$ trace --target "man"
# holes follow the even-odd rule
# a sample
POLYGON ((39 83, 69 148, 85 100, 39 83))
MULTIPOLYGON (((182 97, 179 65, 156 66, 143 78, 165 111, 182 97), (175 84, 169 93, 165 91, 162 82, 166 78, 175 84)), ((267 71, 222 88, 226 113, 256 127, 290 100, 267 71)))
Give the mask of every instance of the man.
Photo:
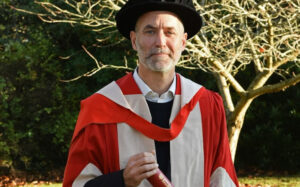
POLYGON ((202 24, 200 16, 196 11, 191 1, 135 0, 129 0, 116 16, 117 26, 122 35, 131 40, 132 46, 138 53, 139 65, 135 71, 111 83, 83 101, 71 144, 68 161, 65 172, 64 181, 64 186, 151 186, 148 179, 161 170, 175 187, 218 186, 238 186, 237 180, 229 149, 225 116, 222 101, 219 95, 175 73, 175 66, 179 59, 188 39, 198 32, 202 24))

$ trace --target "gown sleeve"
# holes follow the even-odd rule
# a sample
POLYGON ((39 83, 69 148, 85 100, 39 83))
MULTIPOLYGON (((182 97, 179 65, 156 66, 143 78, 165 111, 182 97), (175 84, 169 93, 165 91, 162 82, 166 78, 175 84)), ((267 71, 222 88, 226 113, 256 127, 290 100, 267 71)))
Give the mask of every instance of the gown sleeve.
POLYGON ((227 130, 226 118, 223 103, 221 96, 214 92, 207 91, 207 96, 200 100, 203 125, 203 129, 205 160, 205 186, 216 187, 234 187, 239 186, 235 170, 231 156, 228 137, 227 130))
POLYGON ((89 180, 95 179, 95 181, 91 181, 91 185, 95 182, 105 183, 110 183, 111 180, 115 180, 115 182, 119 182, 121 184, 123 179, 119 164, 118 144, 117 137, 117 129, 116 124, 90 124, 84 128, 72 142, 70 147, 67 164, 65 170, 63 184, 64 187, 77 186, 84 186, 89 180))

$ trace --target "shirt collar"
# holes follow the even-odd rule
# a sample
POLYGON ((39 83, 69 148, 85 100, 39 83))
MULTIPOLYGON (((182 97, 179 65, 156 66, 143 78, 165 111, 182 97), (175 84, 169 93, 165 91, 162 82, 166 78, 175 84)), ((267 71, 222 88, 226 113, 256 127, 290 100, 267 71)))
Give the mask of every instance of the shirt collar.
POLYGON ((173 100, 175 94, 176 86, 176 77, 174 73, 174 78, 172 83, 168 90, 164 93, 159 96, 159 94, 151 90, 151 88, 142 80, 138 74, 138 68, 136 68, 133 74, 133 77, 135 81, 140 89, 142 93, 148 101, 150 101, 160 103, 164 103, 173 100))

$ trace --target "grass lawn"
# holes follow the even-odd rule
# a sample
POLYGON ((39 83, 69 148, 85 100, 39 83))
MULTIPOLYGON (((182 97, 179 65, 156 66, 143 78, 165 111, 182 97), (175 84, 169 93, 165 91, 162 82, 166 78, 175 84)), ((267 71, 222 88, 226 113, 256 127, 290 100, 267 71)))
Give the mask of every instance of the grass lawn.
POLYGON ((62 187, 62 183, 57 183, 53 184, 55 183, 52 183, 48 184, 37 184, 39 185, 35 184, 30 184, 22 185, 22 187, 62 187))
POLYGON ((239 177, 240 186, 243 187, 300 187, 300 176, 292 176, 282 177, 278 176, 280 177, 239 177))
MULTIPOLYGON (((300 187, 300 174, 299 176, 281 177, 239 177, 240 187, 300 187)), ((32 183, 34 184, 27 184, 22 186, 29 187, 60 187, 63 185, 60 183, 49 183, 51 184, 43 183, 36 184, 32 183)))

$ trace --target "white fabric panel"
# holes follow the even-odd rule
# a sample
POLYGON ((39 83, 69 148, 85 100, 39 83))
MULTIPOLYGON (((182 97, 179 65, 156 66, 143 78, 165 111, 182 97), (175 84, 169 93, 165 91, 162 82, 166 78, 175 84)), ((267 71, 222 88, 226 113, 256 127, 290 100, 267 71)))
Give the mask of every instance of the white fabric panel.
POLYGON ((230 177, 224 168, 220 167, 218 167, 213 173, 210 179, 210 187, 233 187, 237 186, 235 184, 230 177))
MULTIPOLYGON (((195 186, 203 186, 203 181, 198 180, 204 178, 204 170, 203 147, 202 128, 200 110, 199 105, 197 104, 194 111, 191 112, 187 120, 187 123, 182 131, 176 139, 170 142, 172 177, 172 183, 176 186, 194 187, 195 186), (198 173, 196 177, 194 173, 198 173)), ((125 168, 130 157, 138 153, 147 151, 148 152, 155 149, 154 140, 150 139, 128 125, 120 122, 117 126, 118 130, 118 139, 119 149, 120 167, 121 169, 125 168)), ((130 108, 134 112, 150 122, 151 122, 151 115, 145 98, 142 94, 132 95, 127 95, 123 97, 126 101, 125 102, 116 98, 119 93, 113 94, 116 96, 108 95, 112 92, 109 92, 107 97, 124 106, 125 103, 126 108, 130 108)), ((182 94, 186 94, 184 98, 180 95, 175 95, 170 120, 171 123, 182 107, 191 100, 193 96, 197 93, 201 86, 181 76, 181 88, 182 94)), ((150 183, 145 179, 138 187, 151 187, 150 183)), ((99 92, 105 96, 106 92, 104 91, 99 92)), ((112 88, 116 88, 114 84, 112 88)))
POLYGON ((152 119, 150 111, 147 103, 145 97, 141 94, 138 94, 134 95, 125 95, 125 98, 129 106, 133 112, 134 112, 143 118, 150 122, 151 122, 152 119))
MULTIPOLYGON (((118 133, 119 155, 120 163, 120 167, 121 169, 125 168, 127 164, 130 157, 136 154, 143 152, 149 152, 153 150, 155 150, 155 145, 153 140, 145 136, 136 130, 132 128, 128 125, 123 123, 119 123, 117 126, 118 133)), ((142 117, 150 122, 151 122, 151 116, 148 105, 147 104, 144 96, 140 94, 138 95, 126 95, 125 97, 129 105, 132 110, 133 111, 142 117)), ((151 185, 147 180, 143 180, 139 187, 151 187, 151 185)))
POLYGON ((143 152, 150 152, 155 149, 154 141, 152 139, 148 138, 136 130, 132 128, 128 125, 124 123, 118 123, 117 127, 118 131, 118 139, 119 149, 120 167, 121 169, 125 168, 129 158, 135 154, 143 152))
MULTIPOLYGON (((118 134, 119 153, 120 165, 120 169, 124 169, 126 166, 130 157, 136 154, 143 152, 149 152, 153 150, 155 150, 155 146, 154 141, 150 139, 128 125, 123 123, 119 123, 117 126, 118 134)), ((145 180, 138 186, 141 187, 151 187, 150 183, 146 180, 145 180)))
POLYGON ((102 173, 94 164, 90 163, 81 171, 81 172, 78 176, 74 181, 72 185, 72 187, 82 187, 86 184, 85 183, 94 178, 98 176, 102 175, 102 173))
POLYGON ((114 80, 113 82, 112 82, 98 91, 97 93, 101 94, 118 104, 126 108, 130 109, 130 107, 123 95, 123 94, 120 88, 114 80))
POLYGON ((172 182, 174 186, 185 187, 189 187, 204 186, 204 153, 203 148, 202 125, 199 103, 197 103, 193 111, 191 111, 185 126, 181 132, 178 137, 170 142, 171 162, 171 172, 172 182))
POLYGON ((173 104, 170 117, 169 122, 171 124, 181 108, 181 102, 180 104, 181 96, 179 95, 175 95, 174 97, 173 104))
POLYGON ((184 78, 186 77, 180 76, 181 84, 181 96, 182 94, 181 103, 181 107, 182 107, 190 101, 199 90, 202 86, 198 84, 191 81, 191 80, 184 78))

